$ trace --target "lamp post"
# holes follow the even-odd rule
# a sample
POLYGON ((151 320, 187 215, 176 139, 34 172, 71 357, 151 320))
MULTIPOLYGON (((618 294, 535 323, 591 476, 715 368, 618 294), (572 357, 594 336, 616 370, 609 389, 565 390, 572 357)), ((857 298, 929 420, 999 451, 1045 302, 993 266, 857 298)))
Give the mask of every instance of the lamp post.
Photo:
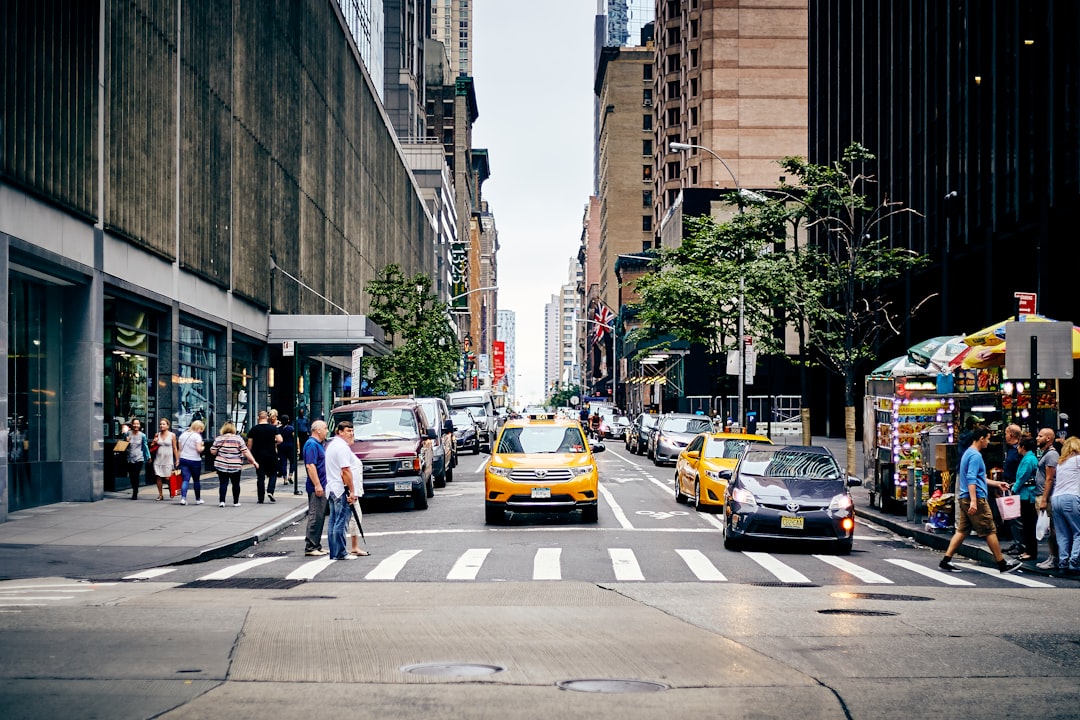
MULTIPOLYGON (((744 275, 740 268, 739 279, 738 308, 737 343, 739 363, 738 372, 737 414, 736 419, 741 428, 744 423, 745 345, 744 332, 744 298, 745 294, 744 275)), ((739 198, 738 209, 739 214, 743 214, 743 207, 742 203, 743 191, 735 174, 730 167, 719 155, 709 148, 700 145, 677 142, 671 142, 668 147, 672 151, 677 152, 695 149, 703 150, 711 155, 722 164, 731 177, 735 185, 736 192, 739 198)))

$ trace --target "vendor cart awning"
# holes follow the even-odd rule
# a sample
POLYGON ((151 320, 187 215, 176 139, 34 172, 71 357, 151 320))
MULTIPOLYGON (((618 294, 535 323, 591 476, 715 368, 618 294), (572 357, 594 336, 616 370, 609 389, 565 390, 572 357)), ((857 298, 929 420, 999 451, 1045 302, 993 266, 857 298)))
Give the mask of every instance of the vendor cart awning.
POLYGON ((937 370, 926 368, 911 362, 907 354, 893 359, 884 363, 870 372, 870 377, 901 377, 924 376, 932 376, 937 374, 937 370))

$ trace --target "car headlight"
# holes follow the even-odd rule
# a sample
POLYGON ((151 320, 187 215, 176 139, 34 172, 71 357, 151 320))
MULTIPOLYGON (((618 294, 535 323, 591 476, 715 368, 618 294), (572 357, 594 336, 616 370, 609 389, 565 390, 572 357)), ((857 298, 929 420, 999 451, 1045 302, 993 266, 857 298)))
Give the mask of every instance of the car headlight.
POLYGON ((843 493, 833 497, 829 506, 829 510, 833 511, 842 510, 847 510, 853 507, 853 502, 849 494, 843 493))
POLYGON ((714 481, 721 481, 722 479, 719 471, 707 469, 705 473, 707 477, 714 481))
POLYGON ((419 471, 421 468, 421 460, 419 456, 415 456, 407 458, 402 458, 398 460, 398 470, 410 470, 419 471))
POLYGON ((569 468, 569 472, 572 477, 576 477, 587 474, 591 472, 595 469, 593 466, 582 466, 578 467, 573 467, 569 468))
POLYGON ((657 443, 670 443, 670 440, 665 436, 661 434, 657 436, 657 443))
POLYGON ((734 488, 731 493, 731 496, 734 501, 742 505, 757 507, 756 499, 751 492, 743 488, 734 488))
POLYGON ((497 466, 489 465, 487 471, 493 475, 501 477, 507 477, 511 475, 512 469, 507 467, 501 467, 497 466))

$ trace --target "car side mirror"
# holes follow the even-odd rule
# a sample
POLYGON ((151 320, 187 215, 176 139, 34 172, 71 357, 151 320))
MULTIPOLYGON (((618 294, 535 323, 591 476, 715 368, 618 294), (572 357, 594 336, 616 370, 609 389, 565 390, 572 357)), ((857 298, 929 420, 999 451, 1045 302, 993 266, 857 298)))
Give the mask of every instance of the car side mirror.
POLYGON ((862 486, 863 482, 860 478, 853 476, 848 476, 847 481, 847 487, 855 487, 862 486))
POLYGON ((732 476, 732 471, 729 469, 723 469, 718 472, 720 477, 726 480, 730 480, 732 476))
POLYGON ((438 434, 433 428, 427 428, 426 435, 427 439, 435 440, 438 439, 438 434))
POLYGON ((697 460, 695 459, 699 459, 700 455, 699 451, 689 451, 685 453, 687 458, 697 460))

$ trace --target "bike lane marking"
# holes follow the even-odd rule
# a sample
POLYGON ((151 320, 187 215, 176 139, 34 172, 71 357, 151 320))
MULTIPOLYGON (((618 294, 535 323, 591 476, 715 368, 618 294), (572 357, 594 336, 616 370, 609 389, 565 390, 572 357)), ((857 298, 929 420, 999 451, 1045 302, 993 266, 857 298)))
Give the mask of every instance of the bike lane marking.
POLYGON ((629 521, 625 513, 616 501, 610 491, 602 485, 599 485, 599 490, 601 494, 610 507, 617 520, 624 529, 635 529, 629 521))

